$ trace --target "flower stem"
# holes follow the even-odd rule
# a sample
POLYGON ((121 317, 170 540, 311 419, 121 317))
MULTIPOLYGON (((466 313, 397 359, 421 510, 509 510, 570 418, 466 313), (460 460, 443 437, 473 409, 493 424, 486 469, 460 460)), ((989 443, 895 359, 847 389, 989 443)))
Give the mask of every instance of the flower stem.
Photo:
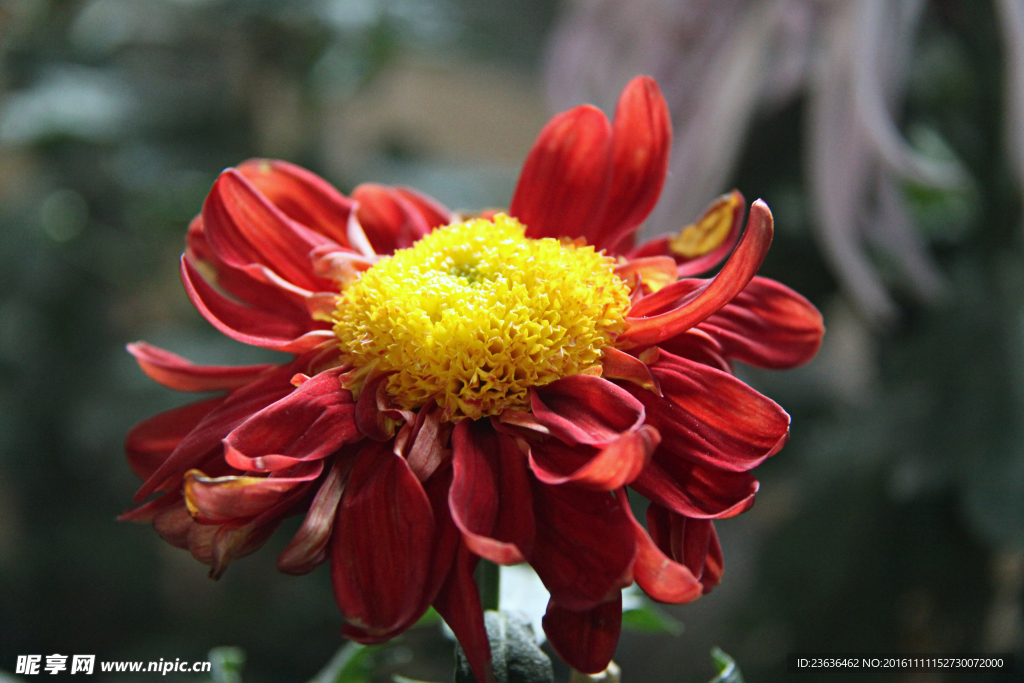
POLYGON ((499 566, 485 559, 481 559, 474 573, 475 578, 480 592, 482 608, 485 610, 497 610, 499 606, 499 566))

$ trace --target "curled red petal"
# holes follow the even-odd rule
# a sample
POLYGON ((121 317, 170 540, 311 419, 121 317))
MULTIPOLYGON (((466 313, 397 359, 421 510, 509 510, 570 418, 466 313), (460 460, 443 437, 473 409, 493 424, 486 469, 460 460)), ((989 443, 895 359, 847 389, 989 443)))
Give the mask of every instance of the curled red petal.
POLYGON ((619 499, 634 531, 638 546, 637 556, 633 569, 636 582, 652 599, 665 603, 680 604, 690 602, 700 597, 703 592, 701 583, 688 566, 670 557, 657 545, 648 532, 635 518, 630 510, 627 496, 624 489, 618 492, 619 499))
POLYGON ((181 391, 215 391, 235 389, 251 382, 260 374, 272 366, 268 364, 245 366, 199 366, 175 354, 144 342, 135 342, 127 345, 127 349, 134 357, 144 372, 152 379, 167 387, 181 391))
POLYGON ((361 440, 362 436, 354 423, 355 406, 351 392, 341 387, 338 377, 346 368, 340 367, 322 372, 301 384, 297 389, 278 401, 257 412, 236 428, 224 439, 225 459, 234 468, 249 471, 276 471, 304 462, 328 457, 344 445, 361 440))
POLYGON ((606 347, 603 351, 601 360, 602 366, 602 377, 609 379, 618 379, 632 382, 638 386, 657 395, 662 395, 657 381, 646 364, 635 357, 612 347, 606 347))
MULTIPOLYGON (((369 183, 356 186, 351 195, 358 203, 356 216, 376 254, 391 254, 397 249, 409 247, 428 233, 433 226, 419 209, 419 200, 409 198, 393 188, 387 186, 369 183)), ((431 212, 430 219, 436 220, 436 216, 431 212)))
POLYGON ((461 420, 452 434, 454 479, 449 496, 449 507, 454 521, 461 531, 466 545, 473 552, 498 564, 514 564, 523 562, 532 549, 535 532, 535 525, 526 459, 514 441, 509 436, 496 432, 489 421, 461 420))
POLYGON ((614 655, 621 631, 622 609, 621 593, 588 610, 576 611, 561 606, 552 596, 542 623, 546 634, 557 654, 574 669, 583 673, 596 674, 606 670, 614 655))
POLYGON ((340 504, 331 542, 331 575, 335 598, 342 613, 349 622, 371 635, 390 631, 408 620, 418 609, 426 586, 435 525, 430 501, 422 486, 403 459, 392 452, 388 444, 368 441, 357 457, 340 504))
POLYGON ((637 302, 630 311, 627 321, 627 329, 619 336, 616 345, 621 348, 655 344, 681 333, 706 319, 736 297, 751 280, 761 265, 770 245, 773 233, 772 216, 766 204, 758 199, 751 207, 746 230, 735 251, 715 278, 702 284, 695 291, 691 280, 680 280, 637 302))
POLYGON ((290 218, 346 247, 351 247, 348 237, 347 226, 356 202, 343 195, 321 177, 299 166, 281 160, 254 159, 241 163, 236 170, 242 175, 279 210, 290 218))
POLYGON ((144 481, 154 473, 180 443, 199 423, 205 417, 224 402, 223 396, 190 404, 161 413, 136 425, 128 432, 125 442, 125 448, 129 465, 134 473, 144 481))
POLYGON ((388 401, 386 390, 386 385, 389 375, 382 373, 370 376, 365 382, 355 406, 355 422, 362 434, 371 439, 382 442, 390 440, 394 437, 397 423, 386 408, 388 401))
POLYGON ((280 501, 298 486, 316 479, 323 470, 322 460, 295 466, 292 476, 279 476, 259 477, 231 475, 211 478, 197 470, 190 470, 184 476, 184 491, 186 503, 194 519, 203 523, 220 524, 239 519, 247 519, 261 514, 280 501))
POLYGON ((651 504, 648 509, 647 523, 651 538, 658 547, 677 562, 683 563, 688 570, 699 580, 702 593, 707 593, 719 582, 724 568, 721 550, 712 520, 696 519, 677 514, 656 504, 651 504))
POLYGON ((683 357, 732 374, 732 367, 725 355, 725 351, 717 339, 702 328, 703 323, 682 333, 662 342, 656 347, 651 347, 683 357))
POLYGON ((226 335, 240 342, 269 349, 294 353, 304 352, 334 338, 333 332, 314 328, 312 318, 305 325, 291 318, 278 315, 232 301, 216 290, 204 279, 187 257, 183 256, 181 260, 181 277, 187 293, 194 306, 210 324, 226 335))
POLYGON ((354 462, 355 451, 348 453, 341 453, 335 458, 328 475, 321 484, 299 529, 277 560, 277 567, 281 572, 294 575, 306 574, 314 569, 327 559, 327 548, 336 515, 337 508, 344 490, 345 480, 354 462))
POLYGON ((632 234, 647 217, 660 196, 667 172, 672 133, 668 106, 657 84, 652 78, 641 76, 632 80, 621 93, 612 127, 611 155, 612 177, 605 205, 599 218, 584 228, 584 237, 598 249, 605 249, 613 253, 626 237, 632 234))
POLYGON ((546 484, 556 485, 572 482, 582 487, 604 491, 613 491, 633 481, 643 469, 661 440, 658 430, 648 425, 644 425, 634 432, 627 432, 601 449, 583 445, 567 446, 554 438, 531 446, 530 466, 535 476, 546 484))
POLYGON ((611 127, 604 113, 591 105, 581 105, 554 117, 541 131, 525 161, 508 212, 526 225, 526 237, 582 237, 587 226, 603 207, 612 177, 611 145, 611 127))
POLYGON ((420 215, 430 229, 450 224, 455 218, 454 214, 446 207, 435 199, 413 188, 402 186, 395 186, 394 191, 411 205, 420 215))
POLYGON ((227 169, 216 180, 204 204, 202 213, 206 237, 220 259, 232 266, 241 268, 253 264, 265 266, 291 284, 309 291, 325 291, 330 289, 330 283, 319 278, 314 274, 309 255, 314 248, 326 244, 332 244, 333 240, 293 221, 271 203, 236 169, 227 169))
POLYGON ((221 440, 251 415, 278 400, 294 390, 289 380, 299 366, 299 361, 273 370, 248 386, 236 390, 198 422, 143 484, 134 496, 133 501, 139 503, 154 492, 167 488, 179 488, 185 471, 198 466, 212 454, 219 452, 222 447, 221 440))
POLYGON ((759 487, 758 481, 747 472, 734 472, 687 460, 666 452, 663 445, 638 478, 631 483, 631 488, 653 501, 684 516, 703 519, 732 517, 749 509, 754 504, 754 497, 759 487))
POLYGON ((663 352, 652 370, 662 388, 664 399, 638 389, 633 392, 645 406, 648 423, 657 427, 665 437, 664 450, 683 458, 702 462, 725 470, 748 471, 778 451, 788 440, 790 417, 780 406, 728 373, 707 366, 701 363, 663 352))
POLYGON ((188 539, 193 526, 197 526, 188 511, 183 499, 179 493, 172 494, 167 494, 162 498, 169 498, 174 501, 173 505, 162 511, 153 518, 152 522, 155 530, 161 538, 173 546, 183 549, 189 549, 188 539))
POLYGON ((419 409, 411 434, 411 443, 407 457, 408 464, 420 481, 427 481, 442 463, 451 456, 451 449, 447 448, 448 441, 451 434, 451 425, 442 420, 442 409, 435 401, 419 409))
POLYGON ((812 304, 799 294, 782 284, 766 278, 756 277, 732 301, 699 325, 718 340, 727 356, 755 366, 773 369, 787 369, 808 363, 820 348, 824 332, 823 317, 812 304))
POLYGON ((531 405, 534 417, 554 435, 569 444, 605 445, 617 440, 622 433, 638 430, 644 419, 643 405, 622 388, 602 378, 588 375, 573 375, 548 384, 530 389, 531 405))
POLYGON ((588 610, 608 600, 633 580, 631 570, 636 552, 636 542, 630 523, 611 493, 591 491, 572 485, 552 486, 533 481, 534 508, 537 525, 535 544, 529 560, 555 601, 569 609, 588 610))

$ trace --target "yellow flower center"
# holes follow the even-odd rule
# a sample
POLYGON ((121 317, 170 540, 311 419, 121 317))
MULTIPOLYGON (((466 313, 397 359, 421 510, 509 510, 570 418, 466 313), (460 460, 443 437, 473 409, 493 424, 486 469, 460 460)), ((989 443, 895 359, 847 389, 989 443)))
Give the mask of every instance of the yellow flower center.
POLYGON ((388 392, 403 409, 415 409, 433 400, 442 406, 447 420, 498 414, 506 408, 527 408, 529 388, 595 369, 603 350, 623 328, 629 305, 629 289, 613 272, 614 260, 589 247, 524 237, 524 225, 501 213, 492 220, 476 219, 438 229, 412 246, 383 259, 342 292, 334 317, 334 329, 341 346, 358 369, 375 363, 374 371, 393 372, 387 383, 388 392))

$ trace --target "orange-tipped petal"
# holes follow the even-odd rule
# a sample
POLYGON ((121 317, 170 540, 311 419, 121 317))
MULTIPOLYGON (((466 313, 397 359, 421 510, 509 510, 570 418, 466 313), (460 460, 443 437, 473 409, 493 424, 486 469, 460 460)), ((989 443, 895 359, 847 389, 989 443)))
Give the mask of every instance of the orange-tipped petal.
POLYGON ((590 221, 596 217, 603 206, 612 176, 611 148, 611 127, 604 113, 591 105, 581 105, 554 117, 541 131, 526 159, 510 204, 509 213, 526 225, 526 237, 576 238, 583 235, 590 221))
POLYGON ((757 199, 751 207, 746 230, 736 249, 717 276, 694 290, 692 280, 680 280, 641 300, 631 310, 627 320, 628 327, 618 338, 616 346, 623 348, 655 344, 679 334, 701 322, 735 298, 752 279, 763 261, 771 242, 773 232, 771 212, 763 201, 757 199))
POLYGON ((560 439, 569 444, 605 445, 617 440, 622 433, 638 430, 644 420, 643 406, 625 390, 602 378, 583 374, 570 376, 530 390, 532 412, 536 419, 560 439))
POLYGON ((622 597, 620 593, 589 610, 577 611, 562 607, 552 596, 542 623, 548 638, 557 654, 574 669, 583 673, 596 674, 606 670, 614 655, 621 631, 622 607, 622 597))
POLYGON ((350 623, 371 635, 392 631, 412 617, 420 606, 431 561, 435 523, 430 501, 423 487, 402 458, 394 454, 388 444, 368 441, 357 457, 340 504, 331 542, 331 574, 335 598, 342 613, 350 623))
POLYGON ((702 586, 698 579, 686 565, 671 558, 659 548, 647 531, 635 518, 630 510, 627 496, 624 489, 617 492, 624 511, 628 516, 638 543, 637 557, 633 568, 635 580, 648 596, 655 600, 666 603, 679 604, 690 602, 700 597, 703 593, 702 586))
POLYGON ((185 502, 194 519, 203 523, 217 524, 254 517, 266 511, 299 485, 307 483, 318 477, 323 469, 323 462, 317 461, 295 467, 294 476, 282 476, 258 477, 232 475, 212 478, 195 469, 185 473, 184 482, 185 502))
POLYGON ((514 564, 523 562, 533 546, 535 526, 526 458, 510 436, 496 432, 489 421, 462 420, 455 428, 452 437, 454 478, 449 497, 449 507, 454 521, 461 531, 467 547, 476 554, 499 564, 514 564))
POLYGON ((667 172, 672 131, 668 107, 658 86, 652 78, 640 76, 632 80, 621 93, 612 127, 611 161, 612 177, 605 205, 599 219, 584 227, 584 235, 596 249, 607 249, 613 253, 626 237, 631 235, 648 216, 660 196, 667 172))

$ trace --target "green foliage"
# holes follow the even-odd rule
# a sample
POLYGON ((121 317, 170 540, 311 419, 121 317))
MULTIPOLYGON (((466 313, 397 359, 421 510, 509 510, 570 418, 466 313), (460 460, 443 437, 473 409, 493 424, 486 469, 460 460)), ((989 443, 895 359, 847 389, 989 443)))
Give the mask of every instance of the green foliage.
POLYGON ((214 683, 241 683, 242 679, 241 675, 246 661, 246 655, 243 649, 236 647, 224 646, 211 649, 208 655, 208 660, 211 664, 211 678, 214 683))
POLYGON ((711 679, 710 683, 744 683, 743 678, 734 660, 720 648, 716 646, 711 649, 711 657, 718 674, 715 678, 711 679))
POLYGON ((683 623, 660 608, 652 602, 645 599, 643 603, 633 609, 624 609, 622 617, 622 628, 629 630, 650 633, 666 633, 677 636, 683 633, 684 629, 683 623))

